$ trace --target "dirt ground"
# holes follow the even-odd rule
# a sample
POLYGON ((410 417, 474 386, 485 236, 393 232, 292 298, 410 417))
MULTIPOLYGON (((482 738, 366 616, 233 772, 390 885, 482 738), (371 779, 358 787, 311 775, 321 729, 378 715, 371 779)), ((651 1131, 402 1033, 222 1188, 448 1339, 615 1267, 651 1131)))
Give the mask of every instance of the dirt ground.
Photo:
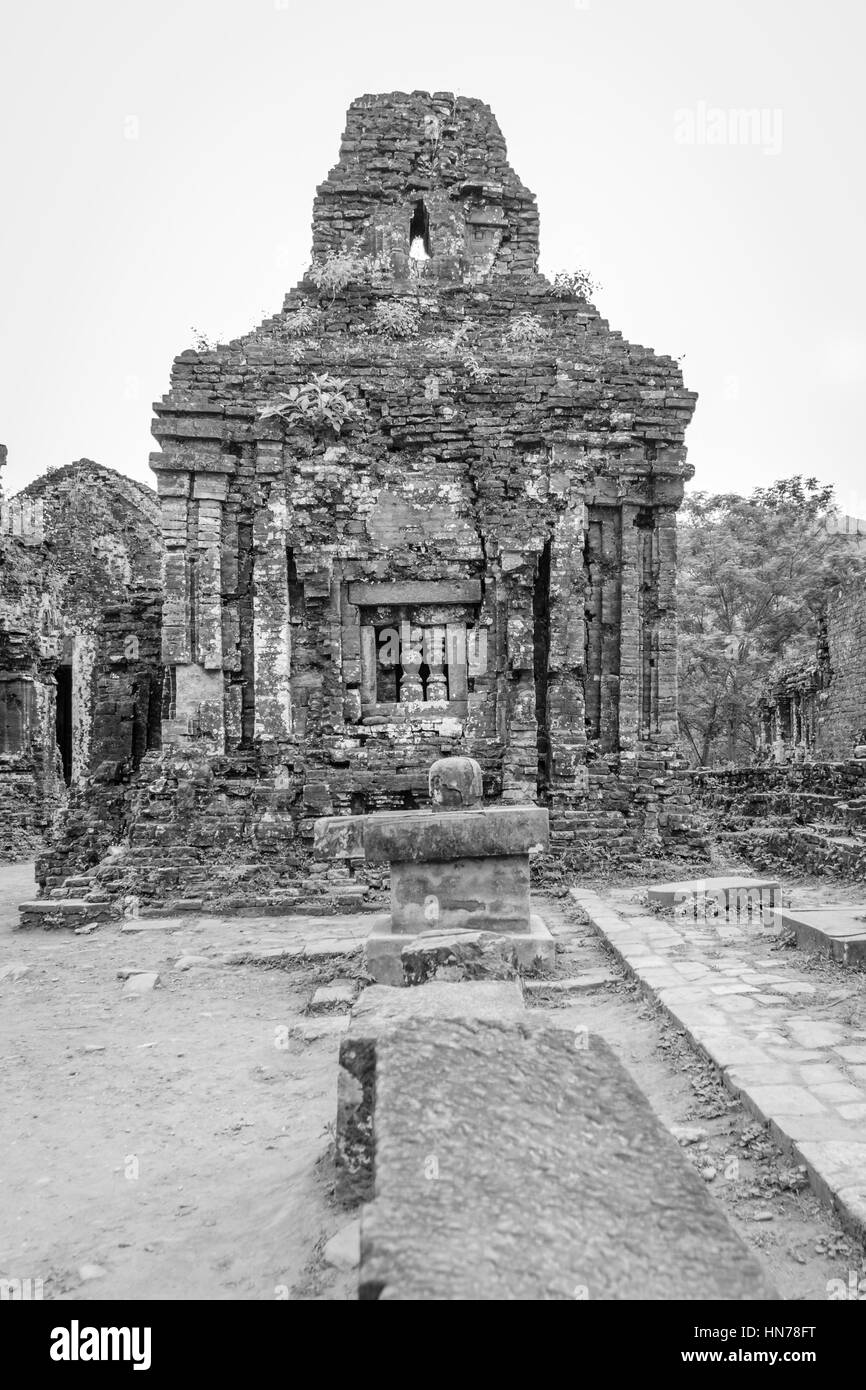
MULTIPOLYGON (((339 1035, 324 1018, 319 1037, 306 1012, 314 988, 324 979, 353 973, 344 964, 278 970, 236 965, 176 970, 178 957, 201 946, 202 927, 171 935, 123 934, 113 925, 80 939, 68 932, 12 933, 16 902, 32 895, 32 867, 0 865, 0 975, 8 964, 26 967, 0 977, 0 1084, 3 1094, 4 1159, 0 1173, 0 1277, 43 1279, 45 1298, 344 1300, 355 1297, 356 1274, 325 1264, 321 1246, 352 1217, 334 1203, 331 1153, 339 1035), (123 998, 119 971, 158 969, 161 985, 143 998, 123 998)), ((537 995, 532 1006, 555 1009, 560 1021, 585 1025, 607 1037, 667 1125, 693 1126, 707 1133, 684 1150, 699 1167, 716 1170, 707 1187, 767 1267, 784 1299, 827 1299, 829 1282, 864 1274, 863 1257, 791 1166, 733 1101, 658 1010, 621 981, 574 1003, 537 995)), ((560 977, 612 964, 598 939, 558 897, 550 900, 549 915, 574 929, 557 966, 560 977)))
POLYGON ((306 1041, 291 1032, 302 1022, 320 972, 229 967, 176 971, 172 965, 184 951, 183 935, 158 940, 107 929, 81 939, 66 931, 11 934, 15 902, 32 895, 32 871, 19 865, 0 867, 0 967, 20 962, 28 973, 0 980, 0 1073, 3 1095, 4 1158, 0 1172, 0 1277, 43 1279, 45 1298, 269 1299, 304 1296, 338 1299, 354 1297, 355 1276, 324 1267, 318 1255, 323 1242, 350 1218, 331 1204, 331 1140, 335 1112, 337 1035, 306 1041), (159 970, 161 986, 144 998, 123 999, 119 969, 159 970), (91 1264, 105 1271, 100 1277, 81 1279, 80 1268, 91 1264))

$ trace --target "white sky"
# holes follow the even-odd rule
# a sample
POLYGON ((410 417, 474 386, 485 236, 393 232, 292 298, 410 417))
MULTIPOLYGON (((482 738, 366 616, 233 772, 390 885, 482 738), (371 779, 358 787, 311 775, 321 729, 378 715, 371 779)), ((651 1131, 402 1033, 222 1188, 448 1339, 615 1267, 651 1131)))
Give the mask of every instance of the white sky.
POLYGON ((801 471, 835 483, 844 510, 866 517, 859 411, 866 381, 866 299, 863 162, 865 9, 857 0, 603 0, 330 0, 39 0, 6 0, 0 22, 0 315, 0 439, 9 446, 8 491, 45 470, 84 455, 149 482, 151 402, 166 391, 172 358, 192 341, 191 326, 222 338, 239 335, 276 309, 308 263, 313 192, 336 160, 347 104, 362 92, 447 89, 488 101, 501 122, 513 167, 540 200, 543 270, 584 265, 604 286, 595 299, 605 317, 632 340, 683 358, 686 383, 702 395, 688 439, 698 487, 743 490, 801 471), (697 143, 715 132, 713 108, 762 110, 765 131, 752 143, 697 143))

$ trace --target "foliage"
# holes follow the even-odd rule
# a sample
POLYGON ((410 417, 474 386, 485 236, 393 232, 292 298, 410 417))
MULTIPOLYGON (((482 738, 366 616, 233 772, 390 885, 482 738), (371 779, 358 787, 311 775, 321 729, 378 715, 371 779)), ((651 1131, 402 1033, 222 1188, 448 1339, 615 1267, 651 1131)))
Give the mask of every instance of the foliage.
POLYGON ((508 329, 508 337, 512 347, 531 347, 547 337, 548 333, 540 321, 529 313, 521 313, 514 318, 508 329))
POLYGON ((321 316, 320 312, 302 304, 298 309, 285 313, 282 320, 285 333, 291 338, 300 337, 310 333, 316 327, 321 316))
POLYGON ((415 336, 418 332, 420 324, 420 317, 416 309, 411 305, 399 300, 379 301, 374 308, 372 322, 374 332, 397 338, 403 339, 415 336))
POLYGON ((218 340, 193 326, 190 331, 193 335, 193 345, 195 350, 199 352, 207 352, 216 351, 218 344, 218 340))
POLYGON ((462 360, 462 366, 464 371, 474 382, 481 383, 489 379, 492 374, 492 369, 481 364, 473 353, 467 353, 462 360))
POLYGON ((587 271, 580 269, 570 271, 560 271, 555 274, 549 293, 556 298, 574 298, 589 300, 601 287, 591 276, 587 271))
POLYGON ((294 385, 259 412, 261 418, 281 417, 291 428, 307 428, 313 430, 328 428, 339 434, 344 424, 356 414, 356 409, 345 392, 349 382, 345 379, 334 378, 325 373, 313 375, 310 381, 301 385, 294 385))
POLYGON ((361 283, 387 268, 387 258, 363 256, 356 250, 344 250, 337 252, 330 252, 322 259, 313 263, 309 275, 319 290, 331 293, 331 302, 335 300, 336 295, 351 284, 361 283))
POLYGON ((834 589, 866 573, 866 565, 859 548, 837 532, 833 517, 833 490, 814 479, 796 476, 753 491, 750 495, 691 493, 680 511, 678 584, 680 725, 690 752, 699 765, 741 760, 753 753, 758 743, 757 699, 771 669, 778 661, 812 663, 828 600, 834 589))

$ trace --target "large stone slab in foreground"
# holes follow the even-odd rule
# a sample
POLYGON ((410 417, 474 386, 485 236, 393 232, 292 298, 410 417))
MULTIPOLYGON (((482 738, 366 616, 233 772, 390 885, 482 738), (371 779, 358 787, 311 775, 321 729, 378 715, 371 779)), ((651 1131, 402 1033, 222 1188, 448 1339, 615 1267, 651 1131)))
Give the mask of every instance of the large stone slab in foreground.
POLYGON ((731 1300, 775 1298, 776 1294, 632 1079, 601 1039, 539 1024, 527 1017, 508 1022, 416 1020, 382 1033, 374 1044, 375 1104, 374 1118, 375 1198, 362 1212, 360 1297, 369 1300, 731 1300))
POLYGON ((777 926, 794 933, 798 947, 805 951, 824 954, 847 965, 866 965, 866 905, 841 904, 812 909, 777 909, 775 919, 777 926))
POLYGON ((426 1026, 443 1020, 482 1019, 504 1022, 521 1017, 525 1010, 521 985, 515 980, 484 980, 467 982, 430 981, 409 989, 396 990, 388 985, 373 985, 364 991, 353 1008, 348 1032, 341 1045, 337 1092, 337 1118, 335 1152, 338 1198, 351 1205, 373 1197, 372 1133, 377 1041, 382 1035, 411 1021, 423 1020, 426 1026))

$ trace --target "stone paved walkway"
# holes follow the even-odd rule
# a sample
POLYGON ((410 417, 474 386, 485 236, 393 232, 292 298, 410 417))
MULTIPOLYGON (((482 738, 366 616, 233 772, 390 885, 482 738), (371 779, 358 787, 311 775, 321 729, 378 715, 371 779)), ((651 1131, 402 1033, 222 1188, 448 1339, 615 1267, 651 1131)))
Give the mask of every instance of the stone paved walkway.
POLYGON ((798 951, 778 950, 775 931, 757 926, 746 929, 712 921, 689 923, 640 911, 631 889, 604 895, 574 887, 570 894, 631 974, 685 1031, 720 1071, 725 1084, 759 1120, 768 1122, 778 1142, 805 1164, 814 1188, 837 1208, 843 1223, 862 1238, 866 1233, 866 1025, 846 1001, 863 1001, 866 977, 838 970, 834 984, 826 986, 805 968, 806 958, 798 951))

